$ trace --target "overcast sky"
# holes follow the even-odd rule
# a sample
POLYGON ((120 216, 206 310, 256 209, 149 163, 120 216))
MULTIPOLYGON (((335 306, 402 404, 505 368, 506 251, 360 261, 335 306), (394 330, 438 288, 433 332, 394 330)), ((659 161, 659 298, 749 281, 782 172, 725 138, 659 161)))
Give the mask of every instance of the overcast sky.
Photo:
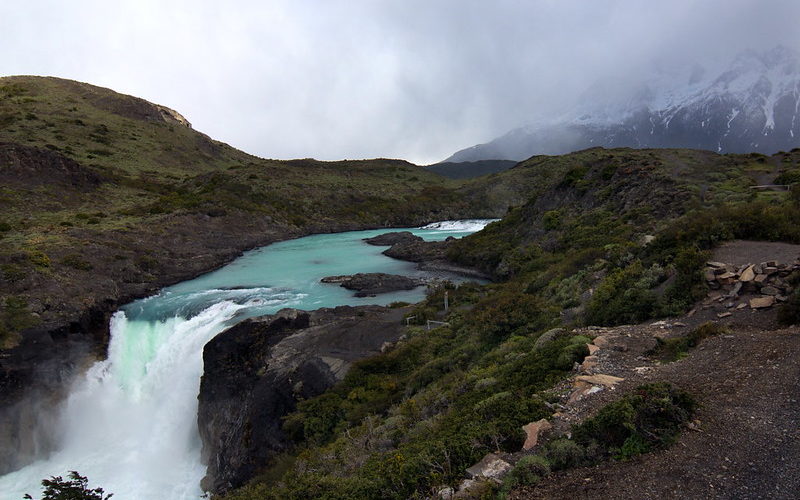
POLYGON ((464 147, 489 140, 521 124, 552 116, 565 108, 595 81, 615 74, 639 79, 655 61, 727 61, 743 48, 767 49, 779 43, 800 50, 800 1, 796 0, 618 0, 402 0, 320 1, 121 0, 2 0, 0 7, 0 75, 35 74, 77 79, 148 99, 180 111, 196 129, 246 151, 267 158, 314 157, 320 159, 397 157, 424 164, 437 161, 464 147))

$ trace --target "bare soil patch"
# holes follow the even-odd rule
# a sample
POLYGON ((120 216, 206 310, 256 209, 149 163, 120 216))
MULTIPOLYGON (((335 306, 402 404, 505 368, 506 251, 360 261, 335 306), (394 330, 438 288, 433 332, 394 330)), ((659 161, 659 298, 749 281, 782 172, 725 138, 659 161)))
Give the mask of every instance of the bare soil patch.
POLYGON ((778 242, 736 240, 723 244, 714 251, 713 260, 740 266, 747 264, 755 264, 772 260, 782 263, 793 264, 800 256, 800 245, 778 242))

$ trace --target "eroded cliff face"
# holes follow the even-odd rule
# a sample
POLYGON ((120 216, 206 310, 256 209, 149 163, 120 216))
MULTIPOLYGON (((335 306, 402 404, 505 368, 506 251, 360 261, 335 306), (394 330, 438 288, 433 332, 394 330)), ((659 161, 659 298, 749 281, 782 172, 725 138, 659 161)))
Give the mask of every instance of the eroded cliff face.
POLYGON ((276 314, 244 321, 221 333, 204 347, 204 369, 199 396, 198 425, 203 445, 203 460, 208 465, 207 474, 201 484, 204 490, 216 493, 222 493, 245 483, 277 453, 287 448, 289 442, 281 427, 281 418, 295 409, 298 400, 316 396, 344 377, 353 362, 378 353, 385 342, 395 342, 402 333, 402 309, 389 309, 378 306, 324 308, 310 312, 287 309, 276 314))

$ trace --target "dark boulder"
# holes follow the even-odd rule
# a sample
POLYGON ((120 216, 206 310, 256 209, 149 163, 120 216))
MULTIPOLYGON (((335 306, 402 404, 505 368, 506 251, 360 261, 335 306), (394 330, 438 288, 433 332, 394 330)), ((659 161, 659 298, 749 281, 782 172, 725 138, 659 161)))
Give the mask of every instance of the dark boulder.
POLYGON ((417 263, 436 260, 446 260, 446 251, 452 240, 448 241, 421 241, 403 241, 397 243, 382 253, 387 256, 398 259, 417 263))
POLYGON ((401 232, 395 232, 385 233, 374 237, 362 239, 367 243, 371 245, 382 246, 391 246, 397 243, 419 241, 424 241, 421 237, 415 235, 408 231, 403 231, 401 232))
POLYGON ((343 378, 353 362, 378 353, 385 342, 395 342, 402 333, 402 309, 389 309, 377 306, 343 306, 332 309, 326 308, 311 312, 286 309, 276 314, 244 321, 219 334, 205 346, 203 355, 204 367, 199 396, 198 425, 203 445, 202 458, 209 468, 201 484, 204 490, 219 494, 244 484, 266 465, 273 456, 287 448, 289 441, 281 427, 281 418, 294 410, 298 400, 316 396, 343 378))
POLYGON ((324 283, 338 283, 342 287, 347 289, 356 291, 355 296, 362 297, 403 290, 410 290, 418 286, 426 285, 427 280, 383 273, 359 273, 354 275, 336 276, 331 276, 320 279, 324 283))

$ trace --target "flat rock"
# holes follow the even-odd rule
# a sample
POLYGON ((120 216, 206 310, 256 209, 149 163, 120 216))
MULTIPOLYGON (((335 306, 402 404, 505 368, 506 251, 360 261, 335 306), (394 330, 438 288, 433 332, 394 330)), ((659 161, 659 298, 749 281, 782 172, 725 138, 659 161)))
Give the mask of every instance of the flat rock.
POLYGON ((600 347, 594 344, 587 344, 587 347, 589 351, 589 354, 593 356, 598 351, 601 349, 600 347))
POLYGON ((754 267, 755 266, 751 265, 745 268, 742 272, 739 279, 742 282, 748 282, 752 281, 755 277, 754 267))
POLYGON ((472 479, 484 478, 491 479, 500 479, 512 468, 511 464, 501 458, 493 453, 486 454, 481 461, 466 469, 466 471, 472 479))
POLYGON ((539 437, 542 433, 552 428, 552 424, 546 419, 542 419, 536 422, 532 422, 522 427, 522 429, 526 434, 526 439, 523 445, 522 449, 527 451, 533 448, 537 445, 539 437))
POLYGON ((764 296, 762 297, 757 297, 750 300, 749 304, 752 309, 768 308, 775 304, 775 296, 764 296))
POLYGON ((576 381, 588 383, 594 385, 600 385, 608 387, 612 387, 618 383, 624 381, 624 378, 603 374, 596 374, 594 375, 583 375, 576 377, 576 381))

